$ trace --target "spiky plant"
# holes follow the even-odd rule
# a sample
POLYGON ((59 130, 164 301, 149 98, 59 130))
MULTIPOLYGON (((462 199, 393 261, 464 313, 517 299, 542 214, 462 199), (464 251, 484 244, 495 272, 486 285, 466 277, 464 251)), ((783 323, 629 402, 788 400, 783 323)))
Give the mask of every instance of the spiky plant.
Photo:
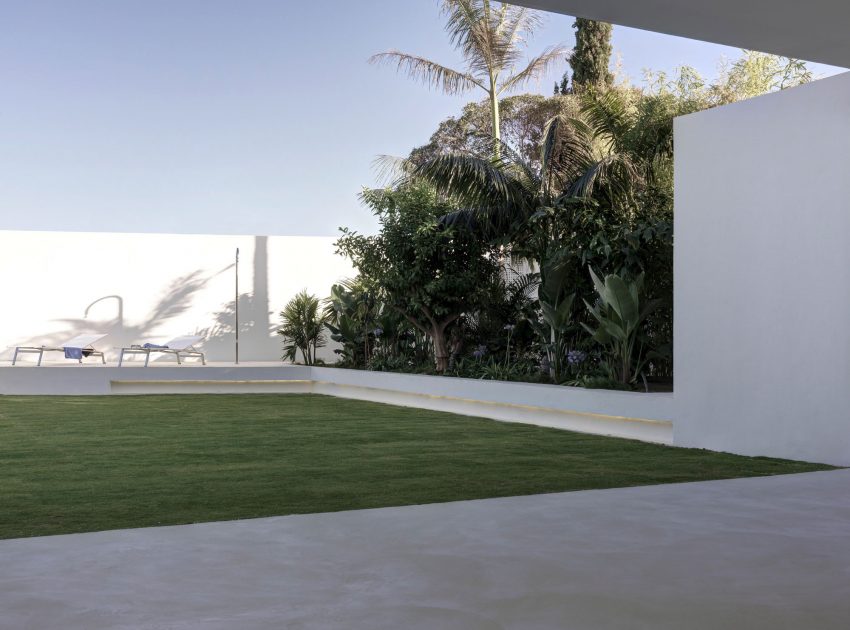
POLYGON ((288 302, 281 313, 282 325, 278 332, 284 339, 284 359, 295 362, 299 350, 306 365, 314 365, 316 358, 316 350, 326 345, 326 338, 324 332, 327 316, 321 309, 320 301, 316 296, 308 294, 306 289, 298 293, 293 299, 288 302))

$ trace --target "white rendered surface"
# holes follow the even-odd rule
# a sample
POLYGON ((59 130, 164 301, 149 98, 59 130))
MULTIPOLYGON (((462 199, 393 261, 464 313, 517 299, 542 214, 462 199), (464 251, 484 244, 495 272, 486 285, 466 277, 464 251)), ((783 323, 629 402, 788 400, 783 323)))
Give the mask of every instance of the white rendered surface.
MULTIPOLYGON (((14 346, 55 346, 80 333, 97 332, 108 333, 100 343, 108 361, 117 361, 117 348, 148 342, 163 344, 179 336, 198 335, 205 339, 199 347, 212 362, 234 360, 235 250, 240 247, 240 361, 278 361, 282 355, 280 337, 274 333, 280 322, 279 313, 287 301, 303 288, 322 298, 328 295, 332 284, 354 273, 345 258, 334 254, 333 237, 228 236, 0 231, 0 283, 6 297, 0 316, 0 360, 10 359, 14 346)), ((330 361, 335 356, 330 346, 319 354, 330 361)), ((45 357, 45 362, 65 362, 61 357, 45 357)), ((25 355, 22 362, 35 360, 25 355)))
POLYGON ((676 444, 755 455, 770 455, 850 466, 850 105, 850 73, 782 92, 681 118, 676 121, 675 302, 676 444))

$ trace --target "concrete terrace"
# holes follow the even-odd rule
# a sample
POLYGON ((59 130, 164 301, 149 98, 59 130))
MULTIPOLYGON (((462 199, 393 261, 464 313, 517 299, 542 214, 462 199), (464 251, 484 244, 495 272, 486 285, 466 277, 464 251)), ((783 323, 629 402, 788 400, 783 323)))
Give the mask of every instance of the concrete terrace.
POLYGON ((501 499, 0 541, 0 627, 84 629, 114 628, 463 629, 716 629, 846 628, 850 607, 850 470, 824 473, 531 496, 501 499))

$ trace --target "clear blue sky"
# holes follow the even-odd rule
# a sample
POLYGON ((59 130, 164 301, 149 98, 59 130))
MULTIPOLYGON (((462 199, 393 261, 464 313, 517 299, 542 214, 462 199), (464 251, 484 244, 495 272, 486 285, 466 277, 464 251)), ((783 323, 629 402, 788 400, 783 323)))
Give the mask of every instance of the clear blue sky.
MULTIPOLYGON (((459 111, 466 98, 450 98, 430 91, 387 68, 369 66, 365 60, 373 53, 392 48, 422 54, 450 65, 459 65, 459 58, 446 42, 436 0, 37 0, 0 4, 0 83, 3 93, 0 123, 0 229, 67 230, 333 235, 340 224, 370 231, 375 223, 355 197, 362 186, 374 184, 373 159, 378 154, 404 155, 427 139, 440 120, 459 111)), ((669 70, 687 63, 711 77, 721 56, 736 57, 738 50, 617 27, 613 40, 626 72, 638 83, 644 68, 669 70)), ((549 15, 546 26, 531 44, 530 53, 557 42, 573 43, 570 17, 549 15)), ((530 90, 549 94, 562 69, 530 90)), ((838 70, 817 65, 818 74, 833 74, 838 70)))

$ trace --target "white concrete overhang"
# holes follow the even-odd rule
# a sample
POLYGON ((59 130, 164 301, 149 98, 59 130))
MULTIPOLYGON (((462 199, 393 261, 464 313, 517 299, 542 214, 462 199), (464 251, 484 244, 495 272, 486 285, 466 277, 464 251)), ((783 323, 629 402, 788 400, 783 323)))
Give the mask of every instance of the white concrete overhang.
POLYGON ((843 67, 850 67, 850 0, 510 0, 513 4, 609 22, 615 24, 715 43, 765 52, 843 67))

